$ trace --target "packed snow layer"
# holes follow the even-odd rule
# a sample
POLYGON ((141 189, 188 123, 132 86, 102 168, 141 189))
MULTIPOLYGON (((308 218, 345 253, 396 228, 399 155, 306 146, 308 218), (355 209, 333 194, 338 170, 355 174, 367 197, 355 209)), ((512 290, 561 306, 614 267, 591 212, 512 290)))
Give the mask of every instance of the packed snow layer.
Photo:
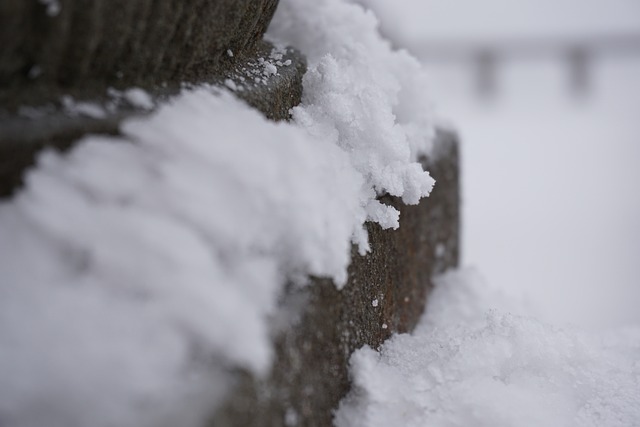
POLYGON ((581 426, 636 426, 640 417, 640 329, 629 329, 596 334, 569 327, 562 328, 539 321, 526 306, 490 289, 473 271, 449 272, 438 280, 422 321, 412 334, 395 335, 376 351, 368 347, 358 350, 351 358, 351 373, 355 389, 342 401, 335 417, 337 427, 413 426, 581 426))
MULTIPOLYGON (((296 42, 311 62, 304 81, 304 103, 294 111, 293 123, 271 123, 226 92, 206 87, 185 91, 145 117, 130 119, 121 126, 121 137, 87 136, 68 153, 43 152, 18 196, 0 203, 0 425, 6 427, 197 426, 228 390, 230 368, 241 368, 259 375, 268 371, 271 360, 269 316, 273 314, 285 282, 303 283, 308 275, 331 277, 339 287, 345 283, 352 242, 364 253, 368 247, 364 223, 368 218, 386 227, 398 227, 398 212, 377 202, 376 196, 387 191, 413 204, 428 194, 434 182, 415 160, 429 149, 432 130, 425 102, 412 91, 423 79, 421 67, 405 53, 393 52, 376 32, 376 20, 361 8, 336 1, 302 2, 284 2, 274 21, 280 41, 296 42)), ((132 89, 125 94, 131 103, 153 105, 132 89)))

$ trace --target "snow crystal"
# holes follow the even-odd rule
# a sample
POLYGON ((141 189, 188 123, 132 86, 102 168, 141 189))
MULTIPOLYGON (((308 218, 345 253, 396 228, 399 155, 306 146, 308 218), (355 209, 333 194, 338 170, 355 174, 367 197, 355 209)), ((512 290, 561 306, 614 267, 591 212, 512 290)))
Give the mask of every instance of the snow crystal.
POLYGON ((231 90, 233 91, 237 91, 238 88, 234 81, 231 79, 226 79, 224 82, 225 86, 231 90))
POLYGON ((59 0, 39 0, 40 3, 46 6, 46 12, 48 16, 53 17, 58 16, 61 10, 61 6, 59 0))
POLYGON ((226 52, 229 57, 233 57, 234 55, 232 50, 231 49, 227 49, 227 51, 226 52))
POLYGON ((640 416, 640 329, 596 334, 569 327, 562 328, 541 322, 528 315, 523 305, 491 290, 471 271, 451 272, 439 279, 422 320, 413 334, 395 335, 376 352, 368 346, 356 351, 350 360, 354 389, 341 403, 335 417, 337 427, 379 426, 576 426, 636 426, 640 416))
POLYGON ((152 98, 147 92, 140 88, 128 88, 124 93, 124 97, 132 106, 143 109, 149 110, 154 107, 154 103, 152 98))
POLYGON ((28 77, 31 79, 35 79, 39 77, 42 73, 43 71, 41 67, 37 65, 35 65, 31 67, 28 72, 28 77))
POLYGON ((269 58, 277 61, 282 60, 285 52, 281 47, 276 46, 271 52, 269 56, 269 58))
POLYGON ((276 75, 277 73, 277 66, 271 63, 265 62, 264 67, 264 73, 267 75, 276 75))
POLYGON ((378 299, 374 299, 371 303, 372 306, 374 307, 378 307, 379 303, 378 299))
POLYGON ((435 248, 435 254, 436 258, 442 258, 446 253, 446 245, 442 243, 438 243, 435 248))
MULTIPOLYGON (((270 55, 270 58, 266 60, 264 58, 260 58, 258 59, 258 63, 262 69, 262 74, 265 76, 277 75, 277 67, 275 62, 274 62, 272 57, 270 55)), ((272 54, 273 56, 273 51, 272 54)))
MULTIPOLYGON (((284 63, 281 61, 290 49, 276 44, 271 50, 267 58, 261 56, 254 61, 249 61, 243 66, 239 66, 231 71, 228 77, 234 81, 246 81, 248 78, 257 84, 267 85, 269 80, 278 75, 278 67, 284 66, 284 63)), ((235 89, 231 87, 225 81, 225 84, 232 90, 244 90, 244 86, 239 86, 235 89)), ((289 58, 288 63, 290 66, 292 62, 289 58)))
POLYGON ((287 427, 294 427, 298 425, 298 416, 297 412, 293 409, 289 408, 285 413, 284 424, 287 427))
POLYGON ((93 102, 88 102, 76 101, 70 96, 61 96, 61 103, 66 113, 73 116, 84 116, 96 119, 102 119, 106 117, 107 113, 101 105, 93 102))

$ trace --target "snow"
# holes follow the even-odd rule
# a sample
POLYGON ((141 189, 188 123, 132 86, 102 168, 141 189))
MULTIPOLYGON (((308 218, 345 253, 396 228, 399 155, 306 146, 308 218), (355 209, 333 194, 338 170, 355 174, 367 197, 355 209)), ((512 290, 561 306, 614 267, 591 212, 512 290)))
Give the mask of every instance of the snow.
POLYGON ((63 96, 61 99, 61 103, 67 114, 73 116, 84 116, 96 119, 101 119, 106 118, 107 114, 103 107, 97 103, 93 102, 77 101, 70 96, 63 96))
POLYGON ((132 106, 143 109, 148 110, 153 109, 155 105, 151 96, 147 92, 140 88, 128 88, 124 93, 124 97, 132 106))
POLYGON ((439 278, 421 322, 413 333, 396 335, 384 343, 378 351, 365 347, 355 352, 351 359, 351 373, 354 389, 341 403, 334 418, 336 427, 417 426, 578 426, 635 426, 640 416, 640 328, 594 333, 576 328, 555 326, 538 320, 538 314, 523 304, 490 287, 472 270, 450 272, 439 278))
MULTIPOLYGON (((232 370, 243 369, 259 376, 268 372, 272 357, 270 321, 285 283, 305 285, 308 275, 332 278, 340 288, 345 282, 353 242, 365 253, 369 248, 364 223, 368 218, 386 227, 398 227, 398 211, 377 201, 377 195, 388 192, 411 204, 428 195, 434 182, 416 160, 429 151, 433 131, 427 103, 414 92, 425 84, 421 66, 405 52, 394 52, 376 32, 376 19, 359 7, 333 0, 321 2, 292 0, 281 4, 270 33, 284 43, 295 43, 310 58, 302 105, 294 109, 292 123, 272 123, 225 91, 210 87, 188 88, 146 116, 132 118, 121 124, 121 136, 87 136, 66 154, 45 150, 27 176, 24 190, 0 204, 0 364, 0 423, 4 427, 198 426, 229 391, 232 370)), ((103 117, 106 113, 101 106, 63 98, 67 113, 103 117)), ((143 91, 132 88, 121 95, 134 105, 151 107, 143 91)), ((279 60, 277 51, 264 61, 263 71, 271 75, 279 60)), ((116 101, 121 93, 110 91, 116 101)))
POLYGON ((294 427, 298 425, 298 415, 296 411, 292 409, 288 409, 285 414, 284 420, 285 426, 290 427, 294 427))
POLYGON ((265 63, 264 66, 264 74, 267 75, 276 75, 277 73, 277 69, 276 65, 269 63, 265 63))
POLYGON ((60 14, 61 10, 61 5, 59 0, 39 0, 40 4, 44 5, 46 8, 46 12, 49 17, 55 17, 60 14))
MULTIPOLYGON (((278 45, 273 47, 267 58, 260 57, 255 60, 251 60, 245 63, 238 63, 233 69, 228 72, 227 78, 224 83, 228 88, 234 91, 242 91, 252 86, 263 85, 267 85, 271 79, 273 84, 281 84, 274 79, 279 76, 278 67, 288 66, 292 64, 292 60, 281 61, 285 54, 291 54, 291 48, 282 45, 278 45), (256 85, 250 83, 248 86, 238 84, 238 82, 247 83, 252 82, 256 85)), ((232 53, 229 49, 226 54, 232 53)))
POLYGON ((405 203, 414 204, 429 194, 434 182, 416 161, 419 155, 430 151, 434 130, 430 117, 431 105, 424 95, 427 88, 426 75, 420 64, 405 51, 395 51, 377 32, 378 21, 375 16, 360 6, 336 0, 307 1, 290 0, 279 3, 278 11, 269 29, 268 36, 277 41, 286 40, 306 54, 308 61, 308 71, 304 78, 305 89, 301 106, 293 108, 294 121, 308 130, 311 134, 328 138, 349 153, 356 168, 373 188, 368 190, 367 217, 386 228, 397 228, 399 213, 394 207, 380 205, 374 195, 385 192, 402 198, 405 203))
POLYGON ((281 284, 307 274, 332 277, 339 283, 345 282, 352 234, 361 232, 364 210, 359 201, 363 178, 354 170, 345 152, 329 142, 313 138, 296 126, 271 123, 230 96, 203 89, 183 94, 147 118, 130 120, 122 126, 124 138, 87 137, 68 156, 46 151, 39 159, 39 167, 28 174, 26 191, 0 206, 0 222, 6 230, 0 243, 1 312, 0 415, 22 426, 34 422, 32 408, 45 399, 58 416, 54 422, 68 426, 85 425, 86 412, 77 410, 79 400, 107 425, 152 425, 157 419, 113 420, 112 404, 122 410, 132 402, 149 401, 154 411, 177 398, 172 390, 188 383, 192 359, 200 352, 224 365, 241 366, 263 374, 270 365, 270 348, 267 316, 273 312, 281 284), (50 395, 53 389, 67 390, 64 394, 50 395), (33 308, 27 316, 23 307, 33 308))
POLYGON ((238 87, 233 80, 229 79, 225 79, 224 83, 226 87, 233 91, 239 90, 238 89, 238 87))

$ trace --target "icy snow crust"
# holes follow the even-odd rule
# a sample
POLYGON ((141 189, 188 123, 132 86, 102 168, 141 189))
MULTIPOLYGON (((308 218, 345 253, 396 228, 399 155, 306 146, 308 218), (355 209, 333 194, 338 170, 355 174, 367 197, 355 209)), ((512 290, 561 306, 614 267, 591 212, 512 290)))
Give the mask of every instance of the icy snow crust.
MULTIPOLYGON (((124 122, 121 137, 86 136, 68 155, 45 151, 26 179, 26 189, 0 206, 0 424, 4 427, 192 426, 198 424, 228 390, 227 367, 239 367, 261 375, 269 369, 271 358, 268 321, 285 281, 302 283, 308 275, 332 277, 339 287, 345 282, 352 241, 367 251, 367 237, 362 224, 369 218, 385 227, 398 227, 398 212, 375 201, 378 193, 389 192, 412 204, 428 194, 434 182, 416 161, 417 155, 428 151, 432 132, 420 91, 423 77, 419 65, 405 53, 395 52, 377 35, 375 18, 360 8, 336 0, 320 2, 282 1, 271 35, 287 43, 295 42, 310 59, 303 104, 294 111, 294 123, 271 123, 229 94, 210 88, 187 90, 147 117, 124 122)), ((135 93, 129 92, 134 102, 147 102, 135 93)))
POLYGON ((351 373, 355 389, 341 403, 335 419, 336 427, 417 426, 524 426, 609 426, 637 426, 640 419, 640 328, 595 334, 569 327, 561 328, 536 320, 525 307, 489 289, 473 271, 450 272, 439 280, 420 324, 412 334, 395 335, 382 346, 379 353, 366 346, 353 354, 351 361, 351 373))

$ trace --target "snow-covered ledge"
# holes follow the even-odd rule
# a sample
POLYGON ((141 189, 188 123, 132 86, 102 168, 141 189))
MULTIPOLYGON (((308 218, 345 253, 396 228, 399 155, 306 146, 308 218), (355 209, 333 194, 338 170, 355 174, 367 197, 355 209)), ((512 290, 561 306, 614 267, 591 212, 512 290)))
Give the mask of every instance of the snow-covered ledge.
POLYGON ((329 426, 340 401, 350 389, 349 360, 353 352, 366 344, 375 349, 394 333, 410 332, 420 319, 433 284, 432 278, 458 266, 460 222, 460 195, 458 145, 455 134, 443 131, 436 137, 437 155, 430 159, 423 159, 423 164, 438 183, 429 197, 416 206, 406 206, 399 199, 386 196, 381 200, 400 209, 401 225, 398 230, 384 230, 377 224, 367 223, 371 251, 363 258, 354 247, 346 286, 339 291, 330 280, 313 279, 306 288, 289 287, 273 320, 276 352, 272 369, 262 378, 240 374, 240 383, 211 421, 210 426, 329 426))
MULTIPOLYGON (((154 12, 147 1, 127 2, 124 11, 170 14, 170 18, 143 34, 134 30, 132 46, 141 47, 146 37, 155 43, 167 42, 166 60, 130 58, 142 87, 132 79, 113 89, 104 85, 111 70, 89 73, 104 62, 90 59, 101 50, 79 36, 66 50, 82 60, 63 64, 55 48, 42 57, 51 59, 56 73, 78 78, 78 86, 58 86, 45 67, 3 82, 3 160, 10 160, 5 190, 16 191, 0 202, 0 424, 8 427, 160 426, 200 427, 209 419, 212 425, 329 425, 339 401, 349 391, 348 362, 351 353, 365 344, 376 347, 394 332, 410 331, 419 319, 434 276, 458 264, 459 220, 458 152, 455 134, 435 130, 427 100, 423 67, 406 52, 394 50, 378 33, 376 18, 361 7, 341 0, 283 0, 264 42, 259 41, 266 19, 253 19, 260 10, 269 18, 277 1, 170 1, 154 12), (216 16, 217 7, 243 7, 246 13, 230 14, 259 24, 232 38, 228 49, 212 34, 219 62, 210 75, 181 64, 182 44, 208 39, 178 19, 190 16, 199 31, 213 28, 204 18, 216 16), (43 150, 17 190, 15 177, 41 147, 70 148, 64 152, 43 150), (184 71, 187 82, 148 82, 158 76, 184 71), (83 93, 83 78, 102 83, 83 93), (37 105, 23 101, 56 98, 52 104, 37 105), (176 36, 165 39, 168 21, 176 36), (44 79, 32 86, 19 78, 44 79)), ((25 10, 51 20, 47 30, 101 21, 99 12, 107 3, 95 0, 89 9, 97 21, 84 21, 71 0, 32 3, 25 10)), ((98 26, 112 32, 127 26, 98 26)))

